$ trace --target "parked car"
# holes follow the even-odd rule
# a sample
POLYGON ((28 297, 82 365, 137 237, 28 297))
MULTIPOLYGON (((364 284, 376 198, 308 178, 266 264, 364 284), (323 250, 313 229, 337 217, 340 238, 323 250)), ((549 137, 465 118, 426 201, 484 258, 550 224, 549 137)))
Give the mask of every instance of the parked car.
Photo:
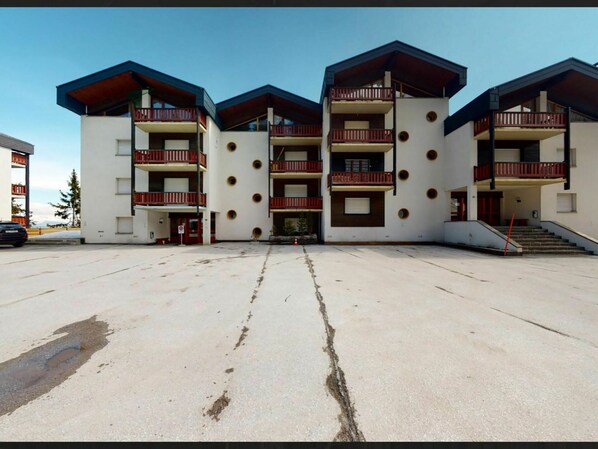
POLYGON ((23 226, 18 223, 12 222, 0 222, 0 245, 11 245, 15 247, 19 247, 23 246, 28 239, 28 235, 26 230, 23 226))

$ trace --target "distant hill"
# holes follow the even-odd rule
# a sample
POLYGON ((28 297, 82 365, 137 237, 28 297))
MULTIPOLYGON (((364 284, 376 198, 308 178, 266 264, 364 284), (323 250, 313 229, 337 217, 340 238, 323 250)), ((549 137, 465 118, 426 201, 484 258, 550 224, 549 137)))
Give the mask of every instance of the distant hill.
POLYGON ((52 227, 56 225, 59 225, 66 226, 66 223, 59 221, 45 220, 47 221, 37 222, 36 223, 33 227, 40 228, 52 227))

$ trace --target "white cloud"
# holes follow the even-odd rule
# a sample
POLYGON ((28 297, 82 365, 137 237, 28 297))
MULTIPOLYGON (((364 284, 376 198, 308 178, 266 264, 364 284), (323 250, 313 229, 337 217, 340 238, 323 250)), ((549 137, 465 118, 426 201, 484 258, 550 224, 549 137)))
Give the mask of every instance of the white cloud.
POLYGON ((35 222, 40 223, 44 221, 64 221, 59 218, 54 216, 55 209, 47 203, 41 202, 30 202, 30 209, 33 213, 32 217, 35 222))
MULTIPOLYGON (((31 165, 30 179, 31 189, 41 189, 56 190, 57 195, 59 190, 67 191, 67 180, 73 167, 58 162, 41 159, 39 160, 36 159, 31 165)), ((75 169, 78 173, 78 168, 75 169)))

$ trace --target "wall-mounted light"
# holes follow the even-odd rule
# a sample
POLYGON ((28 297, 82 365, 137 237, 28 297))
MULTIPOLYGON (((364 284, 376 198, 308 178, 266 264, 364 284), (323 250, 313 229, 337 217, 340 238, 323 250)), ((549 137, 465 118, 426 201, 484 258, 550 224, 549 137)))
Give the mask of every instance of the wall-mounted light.
POLYGON ((521 198, 520 197, 516 197, 516 201, 517 203, 521 203, 521 198))
POLYGON ((159 224, 163 224, 164 223, 164 219, 162 218, 159 219, 159 224))

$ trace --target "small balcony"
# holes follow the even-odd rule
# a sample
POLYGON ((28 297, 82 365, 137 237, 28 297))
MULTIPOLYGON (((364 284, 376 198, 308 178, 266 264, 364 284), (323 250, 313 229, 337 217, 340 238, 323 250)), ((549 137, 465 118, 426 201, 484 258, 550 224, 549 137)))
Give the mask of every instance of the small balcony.
POLYGON ((328 135, 328 146, 332 152, 385 152, 390 151, 393 147, 393 129, 332 129, 328 135))
POLYGON ((12 196, 26 196, 27 194, 27 188, 25 185, 19 184, 12 184, 11 186, 11 190, 12 196))
POLYGON ((385 191, 394 189, 393 172, 331 172, 328 176, 328 187, 333 191, 385 191))
POLYGON ((17 223, 25 227, 27 226, 27 220, 25 216, 18 216, 14 215, 11 217, 11 221, 15 223, 17 223))
POLYGON ((392 88, 376 87, 334 87, 330 89, 329 97, 330 101, 330 113, 354 113, 377 114, 384 114, 390 111, 393 106, 393 93, 392 88))
POLYGON ((316 212, 322 210, 322 197, 270 197, 270 208, 271 212, 316 212))
MULTIPOLYGON (((197 171, 197 159, 198 161, 197 150, 135 150, 134 156, 135 158, 135 166, 140 169, 147 171, 159 171, 192 172, 197 171)), ((203 152, 199 152, 199 168, 203 171, 207 170, 206 156, 203 152)))
POLYGON ((272 178, 300 179, 313 178, 320 178, 322 174, 322 161, 270 161, 270 174, 272 178))
POLYGON ((140 209, 156 209, 166 211, 191 211, 196 210, 197 206, 206 207, 206 194, 193 192, 134 192, 134 200, 135 206, 140 209))
POLYGON ((320 145, 322 138, 322 129, 321 125, 315 125, 312 124, 308 125, 270 125, 270 141, 272 145, 320 145))
MULTIPOLYGON (((543 140, 565 132, 566 128, 566 113, 508 112, 494 112, 495 140, 543 140)), ((486 116, 474 122, 474 138, 477 140, 489 140, 489 136, 490 116, 486 116)))
POLYGON ((134 119, 136 126, 144 131, 157 133, 162 132, 185 133, 196 133, 198 124, 201 132, 206 132, 206 118, 202 111, 195 108, 136 108, 134 111, 134 119))
MULTIPOLYGON (((563 162, 495 162, 495 179, 496 185, 511 185, 515 186, 519 185, 523 186, 528 185, 543 185, 564 182, 566 175, 566 164, 563 162)), ((474 167, 474 182, 477 184, 489 183, 491 176, 491 164, 474 167)))
POLYGON ((12 156, 11 161, 12 167, 16 168, 21 167, 26 167, 27 163, 27 158, 26 156, 19 153, 12 152, 12 156))

